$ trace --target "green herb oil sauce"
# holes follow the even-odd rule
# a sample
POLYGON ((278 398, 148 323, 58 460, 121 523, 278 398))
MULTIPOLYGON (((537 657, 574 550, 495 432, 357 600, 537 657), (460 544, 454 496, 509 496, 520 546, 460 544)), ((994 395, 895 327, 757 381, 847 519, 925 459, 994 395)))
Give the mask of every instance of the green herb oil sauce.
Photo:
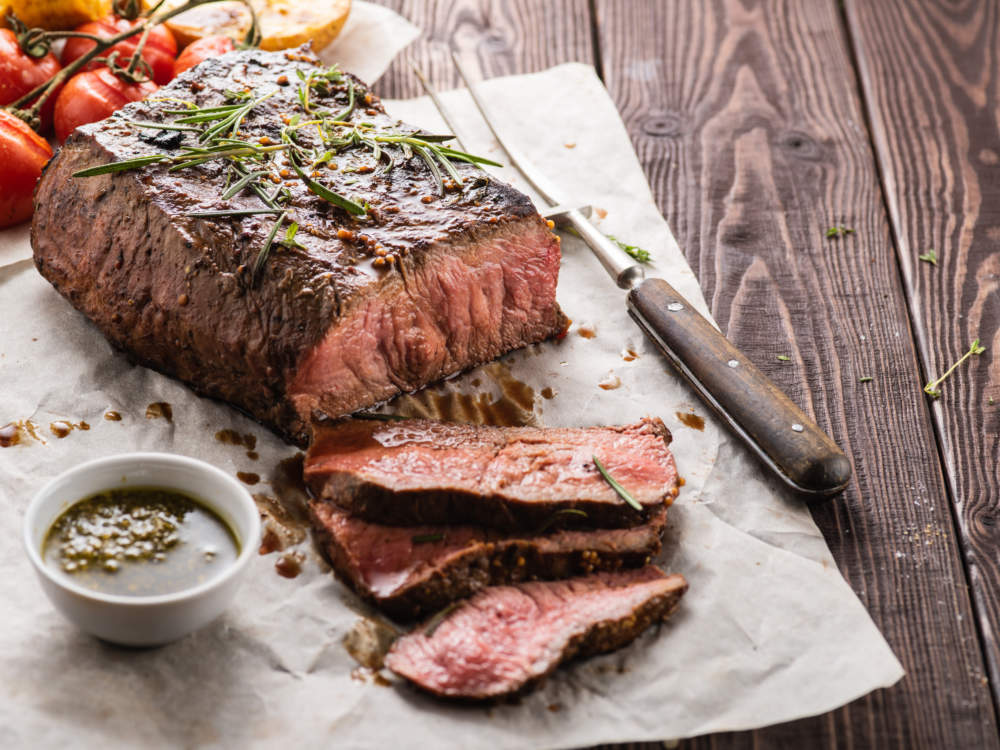
POLYGON ((235 561, 240 551, 239 543, 229 525, 213 511, 194 498, 173 490, 153 487, 131 487, 104 491, 77 502, 61 514, 48 531, 43 547, 43 558, 46 565, 81 586, 107 594, 131 596, 150 596, 167 594, 195 587, 218 576, 235 561))

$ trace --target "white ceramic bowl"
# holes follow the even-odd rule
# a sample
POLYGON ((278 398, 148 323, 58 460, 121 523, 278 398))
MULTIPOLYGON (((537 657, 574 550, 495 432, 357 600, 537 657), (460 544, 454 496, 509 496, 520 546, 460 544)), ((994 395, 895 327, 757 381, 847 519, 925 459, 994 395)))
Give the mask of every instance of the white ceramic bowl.
POLYGON ((83 630, 107 641, 130 646, 156 646, 175 640, 214 620, 232 600, 252 558, 256 555, 260 537, 260 517, 252 498, 237 480, 215 467, 196 459, 164 453, 131 453, 99 459, 76 466, 52 480, 32 498, 25 517, 23 537, 27 552, 46 594, 59 611, 83 630), (240 553, 234 563, 214 578, 198 586, 165 595, 132 597, 99 593, 77 585, 44 565, 41 553, 46 534, 54 521, 71 505, 97 492, 129 486, 160 486, 191 495, 213 510, 230 525, 240 544, 240 553))

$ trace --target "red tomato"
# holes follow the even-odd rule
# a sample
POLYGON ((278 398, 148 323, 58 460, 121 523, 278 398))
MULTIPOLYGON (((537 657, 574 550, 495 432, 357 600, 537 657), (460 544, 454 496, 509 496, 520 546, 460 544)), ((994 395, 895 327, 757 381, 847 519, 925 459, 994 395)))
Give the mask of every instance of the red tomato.
POLYGON ((197 40, 184 49, 174 63, 173 75, 176 76, 207 59, 222 55, 235 49, 235 44, 231 38, 221 35, 212 35, 197 40))
MULTIPOLYGON (((21 50, 14 32, 8 29, 0 29, 0 105, 10 104, 48 80, 60 70, 60 65, 54 54, 50 53, 39 59, 30 57, 21 50)), ((47 99, 40 112, 42 123, 40 130, 44 131, 51 125, 52 113, 57 92, 47 99)))
POLYGON ((130 84, 117 77, 109 68, 101 67, 96 70, 79 73, 69 80, 60 94, 56 102, 54 115, 56 136, 62 141, 78 126, 106 118, 129 102, 141 100, 159 88, 155 83, 148 81, 137 84, 130 84))
POLYGON ((45 164, 53 155, 50 145, 21 120, 8 112, 0 109, 0 164, 4 165, 0 171, 0 228, 11 226, 29 218, 33 212, 32 199, 33 190, 45 164))
MULTIPOLYGON (((170 31, 163 24, 152 27, 143 48, 142 57, 152 68, 154 80, 159 86, 169 82, 173 75, 173 65, 177 52, 177 45, 170 31)), ((141 20, 131 21, 111 15, 102 19, 81 25, 76 31, 106 38, 112 37, 141 23, 141 20)), ((61 56, 62 65, 66 66, 90 51, 96 45, 92 40, 81 38, 69 38, 66 43, 61 56)), ((118 43, 101 55, 107 57, 114 51, 119 51, 117 62, 125 68, 135 49, 142 34, 138 33, 118 43)), ((92 62, 87 66, 86 70, 93 70, 101 66, 92 62)))

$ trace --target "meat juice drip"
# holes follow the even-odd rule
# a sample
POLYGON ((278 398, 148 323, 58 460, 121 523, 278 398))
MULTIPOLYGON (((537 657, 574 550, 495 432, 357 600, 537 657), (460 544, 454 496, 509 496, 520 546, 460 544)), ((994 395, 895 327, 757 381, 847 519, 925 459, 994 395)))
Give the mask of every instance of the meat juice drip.
POLYGON ((303 480, 304 454, 298 453, 293 456, 282 460, 272 472, 271 484, 274 495, 259 493, 252 495, 261 515, 263 528, 260 554, 282 551, 293 545, 298 544, 306 539, 309 525, 308 506, 309 495, 303 480))
POLYGON ((0 447, 5 448, 20 444, 26 436, 37 442, 44 444, 48 442, 40 435, 38 425, 29 419, 25 419, 9 423, 0 427, 0 447))
POLYGON ((171 405, 166 402, 155 402, 148 405, 145 413, 146 419, 154 419, 163 418, 170 422, 174 419, 171 405))
POLYGON ((122 415, 116 411, 110 410, 105 412, 103 416, 106 421, 112 421, 116 422, 122 420, 122 415))
POLYGON ((88 431, 91 427, 85 420, 77 423, 73 423, 66 420, 57 420, 50 423, 49 428, 53 435, 60 439, 67 437, 74 429, 84 431, 88 431))
POLYGON ((252 486, 258 484, 261 478, 259 474, 250 472, 237 471, 236 475, 239 480, 245 484, 252 486))
POLYGON ((623 360, 627 362, 631 362, 639 358, 639 355, 632 348, 628 348, 623 350, 621 354, 623 360))
POLYGON ((485 392, 470 394, 447 390, 442 386, 431 387, 419 392, 402 396, 391 402, 395 412, 403 416, 473 424, 480 424, 496 426, 538 426, 538 420, 535 411, 535 393, 532 387, 514 377, 508 367, 502 363, 493 363, 480 369, 493 381, 500 393, 485 392))
POLYGON ((619 388, 622 383, 620 379, 613 371, 609 371, 607 375, 602 380, 597 383, 599 387, 605 390, 611 390, 619 388))
POLYGON ((19 443, 21 435, 21 430, 18 424, 11 422, 0 427, 0 447, 10 447, 19 443))
POLYGON ((578 335, 586 339, 591 339, 595 338, 597 334, 595 328, 591 326, 582 326, 577 330, 578 335))
POLYGON ((677 411, 675 414, 679 421, 686 426, 699 431, 703 431, 705 426, 705 422, 703 418, 693 413, 677 411))
POLYGON ((399 634, 394 628, 379 620, 363 618, 356 621, 352 628, 345 635, 342 640, 342 644, 350 656, 363 668, 377 671, 383 667, 385 656, 399 634))
POLYGON ((297 577, 302 571, 302 565, 306 556, 301 552, 292 552, 281 555, 275 563, 275 569, 280 576, 291 579, 297 577))

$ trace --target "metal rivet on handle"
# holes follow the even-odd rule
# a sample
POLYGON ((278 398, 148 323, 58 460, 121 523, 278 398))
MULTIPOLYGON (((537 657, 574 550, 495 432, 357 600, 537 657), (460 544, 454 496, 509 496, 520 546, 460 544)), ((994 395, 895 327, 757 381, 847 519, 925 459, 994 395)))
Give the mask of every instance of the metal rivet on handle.
POLYGON ((803 432, 804 428, 802 424, 794 423, 791 427, 792 430, 796 432, 803 432))
POLYGON ((678 302, 674 302, 667 305, 667 310, 674 312, 684 310, 684 305, 678 302))
POLYGON ((739 362, 734 359, 727 361, 727 365, 731 368, 735 368, 739 366, 739 362))

